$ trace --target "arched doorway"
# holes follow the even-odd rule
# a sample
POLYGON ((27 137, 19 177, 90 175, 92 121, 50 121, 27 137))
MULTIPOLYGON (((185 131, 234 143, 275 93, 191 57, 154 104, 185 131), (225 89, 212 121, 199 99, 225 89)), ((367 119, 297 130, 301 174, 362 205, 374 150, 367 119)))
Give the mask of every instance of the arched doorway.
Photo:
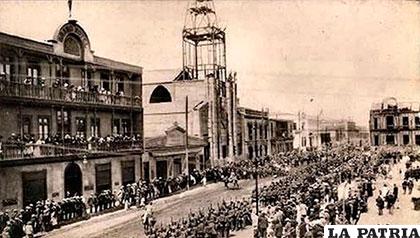
POLYGON ((81 194, 82 196, 82 173, 80 168, 76 163, 72 162, 66 166, 64 173, 64 188, 65 186, 64 195, 66 197, 73 196, 76 194, 80 196, 81 194))

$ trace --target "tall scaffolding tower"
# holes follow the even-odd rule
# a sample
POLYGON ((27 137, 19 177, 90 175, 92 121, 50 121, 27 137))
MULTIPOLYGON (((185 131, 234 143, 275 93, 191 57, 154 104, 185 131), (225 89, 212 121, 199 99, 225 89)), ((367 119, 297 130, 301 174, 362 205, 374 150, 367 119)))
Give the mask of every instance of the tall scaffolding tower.
POLYGON ((227 78, 226 73, 226 48, 225 31, 218 27, 216 14, 213 0, 192 0, 189 4, 186 14, 183 32, 183 58, 184 80, 203 79, 207 77, 212 76, 216 79, 220 80, 224 82, 227 78))
POLYGON ((216 159, 222 158, 226 151, 222 144, 229 143, 221 141, 229 136, 222 132, 227 130, 228 118, 226 111, 227 107, 227 89, 228 84, 227 83, 226 54, 226 38, 225 31, 218 26, 216 13, 213 0, 191 0, 188 5, 186 13, 184 26, 182 34, 183 41, 183 71, 182 76, 177 80, 206 80, 207 84, 207 95, 209 104, 208 117, 208 135, 210 154, 210 160, 212 167, 216 159))

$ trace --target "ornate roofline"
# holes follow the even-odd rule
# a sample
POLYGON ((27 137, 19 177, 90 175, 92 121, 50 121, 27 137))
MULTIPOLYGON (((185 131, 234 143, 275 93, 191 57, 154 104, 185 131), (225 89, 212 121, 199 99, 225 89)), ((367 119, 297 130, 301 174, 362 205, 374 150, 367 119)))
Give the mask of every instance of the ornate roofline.
MULTIPOLYGON (((74 60, 74 58, 64 56, 55 54, 53 48, 53 44, 48 42, 42 42, 27 38, 3 32, 0 32, 0 44, 32 51, 39 53, 55 56, 61 57, 67 59, 74 60)), ((114 60, 94 55, 94 59, 92 63, 109 68, 141 74, 143 71, 143 67, 137 66, 114 60)))

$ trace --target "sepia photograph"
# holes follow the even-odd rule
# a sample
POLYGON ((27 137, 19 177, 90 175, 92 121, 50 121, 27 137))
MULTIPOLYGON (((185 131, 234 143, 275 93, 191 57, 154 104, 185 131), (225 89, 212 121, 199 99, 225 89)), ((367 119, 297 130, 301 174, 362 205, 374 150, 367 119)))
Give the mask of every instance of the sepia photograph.
POLYGON ((0 0, 0 238, 323 238, 420 238, 420 1, 416 0, 0 0))

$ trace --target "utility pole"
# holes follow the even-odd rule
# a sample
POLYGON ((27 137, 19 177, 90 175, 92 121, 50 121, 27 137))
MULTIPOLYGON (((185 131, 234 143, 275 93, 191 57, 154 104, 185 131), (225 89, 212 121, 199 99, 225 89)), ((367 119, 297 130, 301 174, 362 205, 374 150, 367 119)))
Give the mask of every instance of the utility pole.
MULTIPOLYGON (((258 169, 259 163, 258 165, 259 159, 257 154, 257 150, 255 153, 256 157, 255 155, 255 181, 256 199, 256 214, 258 217, 259 213, 259 192, 258 179, 259 175, 258 173, 258 169)), ((262 126, 264 114, 264 109, 262 108, 260 121, 262 126)), ((260 131, 260 139, 256 138, 256 140, 258 140, 262 141, 262 131, 260 131)), ((262 155, 262 151, 259 154, 261 158, 262 155)), ((264 125, 263 127, 263 131, 264 129, 264 125)), ((257 128, 254 129, 257 130, 257 128)), ((260 150, 260 148, 257 149, 260 150)), ((261 144, 260 145, 261 147, 261 144)))
POLYGON ((320 116, 321 116, 323 112, 322 107, 321 109, 317 115, 317 140, 318 144, 317 142, 317 147, 320 147, 322 144, 320 133, 320 116))
POLYGON ((186 127, 185 136, 185 165, 187 177, 187 190, 189 190, 190 177, 189 168, 189 159, 188 142, 188 96, 186 96, 185 107, 185 120, 186 124, 185 129, 186 127))
POLYGON ((258 179, 258 158, 256 157, 254 157, 255 173, 255 182, 256 198, 256 214, 258 217, 259 213, 259 196, 258 179))
POLYGON ((299 150, 300 150, 302 146, 302 142, 301 127, 301 113, 302 112, 298 111, 298 124, 296 128, 297 128, 297 133, 299 133, 299 137, 297 138, 299 138, 298 145, 299 150))

